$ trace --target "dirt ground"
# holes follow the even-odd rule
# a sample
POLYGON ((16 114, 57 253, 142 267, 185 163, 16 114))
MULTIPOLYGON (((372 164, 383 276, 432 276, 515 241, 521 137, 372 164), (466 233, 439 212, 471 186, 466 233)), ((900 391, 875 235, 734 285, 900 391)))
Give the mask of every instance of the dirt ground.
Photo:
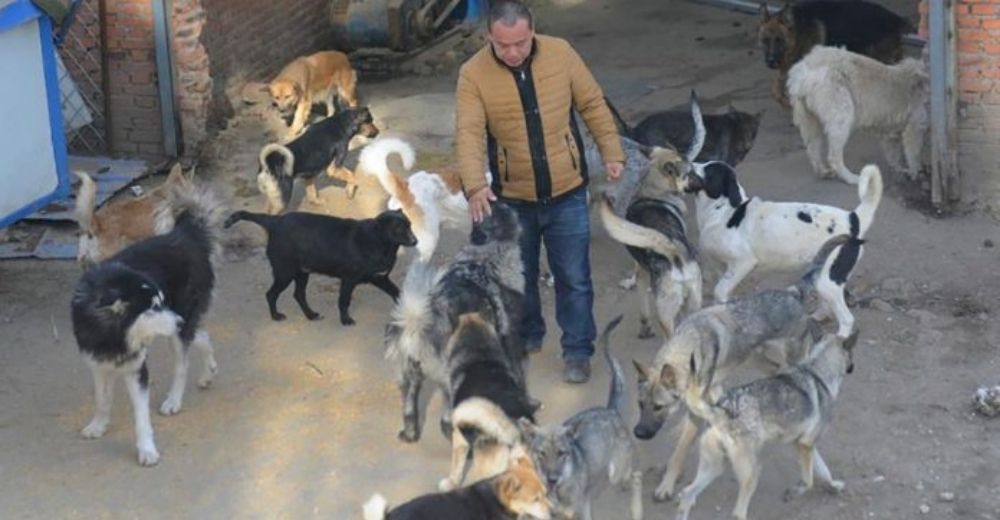
MULTIPOLYGON (((448 445, 437 431, 438 401, 431 402, 424 438, 416 445, 399 443, 400 401, 390 370, 382 356, 381 336, 391 301, 370 286, 356 290, 352 311, 359 325, 345 328, 335 320, 336 281, 315 278, 308 297, 327 320, 308 323, 287 293, 279 303, 290 319, 279 324, 268 319, 263 293, 271 278, 260 248, 262 234, 243 223, 227 237, 230 246, 208 328, 216 345, 220 373, 212 389, 200 391, 191 382, 182 414, 152 418, 162 459, 152 470, 136 464, 130 405, 119 384, 110 431, 101 440, 85 440, 78 434, 94 409, 90 373, 76 352, 68 313, 71 291, 80 273, 71 262, 17 261, 0 265, 0 518, 360 518, 360 504, 377 490, 396 503, 433 490, 448 468, 448 445)), ((750 507, 754 519, 1000 519, 1000 424, 972 414, 969 397, 978 385, 1000 383, 997 349, 1000 326, 992 318, 1000 296, 996 222, 974 211, 936 219, 905 204, 889 173, 888 185, 852 288, 862 335, 855 372, 847 378, 830 428, 819 446, 835 475, 848 483, 843 496, 814 492, 786 504, 780 497, 799 477, 793 449, 779 445, 766 451, 761 483, 750 507)), ((564 0, 538 8, 542 31, 569 38, 583 54, 608 94, 633 122, 646 112, 682 104, 690 88, 697 88, 707 111, 724 110, 728 101, 745 111, 765 110, 761 132, 739 175, 749 192, 769 199, 815 201, 852 208, 858 202, 855 189, 838 182, 816 180, 789 115, 768 96, 771 74, 754 48, 755 17, 672 0, 564 0)), ((361 87, 385 132, 409 138, 421 148, 419 168, 446 163, 450 144, 454 67, 434 77, 409 77, 361 87)), ((262 206, 253 178, 257 149, 269 136, 258 106, 248 107, 211 145, 198 173, 231 198, 233 208, 262 206)), ((619 359, 651 360, 662 339, 639 340, 636 295, 616 285, 632 265, 623 247, 610 241, 595 217, 592 250, 599 325, 625 311, 627 319, 613 340, 619 359)), ((583 387, 562 384, 551 289, 543 289, 550 332, 543 351, 533 358, 529 382, 545 406, 539 420, 552 423, 606 399, 608 379, 603 363, 595 362, 593 380, 583 387)), ((653 503, 650 496, 674 443, 667 430, 643 445, 646 518, 671 517, 676 505, 653 503)), ((692 518, 727 518, 736 496, 735 482, 729 473, 702 495, 692 518)), ((370 183, 351 204, 336 185, 323 190, 326 211, 338 214, 372 214, 384 198, 370 183)), ((172 364, 168 347, 151 353, 153 410, 166 395, 172 364)), ((596 503, 597 518, 625 518, 626 494, 610 489, 596 503)), ((849 148, 851 166, 882 159, 870 136, 858 136, 849 148)), ((741 289, 782 286, 791 275, 757 278, 741 289)), ((445 254, 455 249, 464 236, 446 232, 445 254)), ((392 275, 399 282, 410 257, 405 254, 392 275)), ((692 477, 697 457, 691 457, 683 483, 692 477)), ((629 391, 634 393, 634 372, 628 370, 629 391)))

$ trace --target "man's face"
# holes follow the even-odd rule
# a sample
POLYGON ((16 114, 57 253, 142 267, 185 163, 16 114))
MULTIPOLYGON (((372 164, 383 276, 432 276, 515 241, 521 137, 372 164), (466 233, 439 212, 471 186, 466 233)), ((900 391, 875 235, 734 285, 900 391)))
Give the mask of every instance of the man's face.
POLYGON ((526 19, 519 19, 514 25, 508 26, 499 21, 492 24, 489 33, 489 38, 496 55, 509 67, 517 67, 523 64, 530 54, 532 49, 534 32, 526 19))

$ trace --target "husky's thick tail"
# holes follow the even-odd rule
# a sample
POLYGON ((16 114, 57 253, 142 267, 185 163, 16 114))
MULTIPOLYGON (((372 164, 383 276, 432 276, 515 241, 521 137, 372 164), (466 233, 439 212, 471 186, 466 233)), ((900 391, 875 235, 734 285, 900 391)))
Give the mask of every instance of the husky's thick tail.
POLYGON ((498 405, 484 398, 478 397, 471 397, 461 402, 452 412, 452 425, 464 434, 471 445, 483 439, 487 439, 493 442, 509 446, 515 446, 520 440, 520 431, 516 425, 498 405))
POLYGON ((605 102, 615 121, 618 132, 621 136, 632 138, 633 130, 630 126, 624 119, 613 104, 608 97, 604 97, 605 102))
POLYGON ((411 263, 406 275, 398 301, 391 313, 386 332, 386 357, 392 359, 410 359, 419 360, 424 358, 430 345, 427 335, 432 325, 431 293, 441 274, 439 269, 428 263, 415 260, 411 263))
POLYGON ((225 221, 223 226, 228 229, 237 222, 242 221, 250 221, 262 227, 270 233, 278 217, 260 213, 255 213, 241 210, 232 213, 225 221))
POLYGON ((700 153, 705 143, 706 137, 706 130, 700 105, 696 92, 692 89, 690 97, 690 107, 694 128, 693 138, 688 148, 684 154, 685 161, 689 163, 694 162, 700 153))
POLYGON ((843 246, 848 245, 857 239, 849 235, 845 234, 840 234, 826 241, 814 257, 804 273, 795 286, 803 297, 808 293, 808 291, 814 288, 817 281, 829 276, 832 266, 834 262, 830 262, 831 256, 843 246))
POLYGON ((873 221, 883 193, 883 183, 880 170, 875 164, 868 164, 861 170, 858 186, 858 192, 860 203, 851 215, 850 219, 851 233, 852 237, 860 239, 864 238, 873 221))
POLYGON ((383 520, 386 518, 388 511, 388 501, 381 494, 374 494, 363 506, 363 520, 383 520))
POLYGON ((614 329, 619 325, 622 320, 623 316, 619 315, 607 325, 600 337, 600 342, 607 362, 610 370, 611 378, 608 402, 607 407, 612 410, 616 411, 619 415, 624 417, 624 411, 627 405, 626 400, 624 376, 621 366, 616 359, 612 356, 610 348, 610 336, 614 329))
POLYGON ((226 212, 226 208, 221 199, 207 186, 190 182, 170 184, 165 200, 155 209, 154 220, 154 229, 157 234, 164 234, 179 229, 194 231, 194 234, 210 251, 213 262, 217 262, 221 257, 220 231, 226 212))
POLYGON ((96 207, 96 197, 97 189, 96 184, 92 178, 86 173, 81 171, 72 171, 80 179, 81 183, 79 190, 76 196, 75 217, 81 230, 87 233, 93 233, 93 217, 96 207))
POLYGON ((650 250, 659 254, 672 261, 676 261, 680 258, 688 256, 686 246, 653 229, 641 226, 620 217, 614 212, 614 202, 609 194, 604 194, 600 210, 600 216, 603 224, 609 235, 617 241, 626 245, 650 250))
POLYGON ((295 160, 294 156, 288 148, 282 144, 278 143, 270 143, 263 147, 259 155, 259 162, 261 170, 268 172, 274 179, 278 185, 282 201, 287 206, 291 199, 293 189, 294 177, 294 164, 295 160))

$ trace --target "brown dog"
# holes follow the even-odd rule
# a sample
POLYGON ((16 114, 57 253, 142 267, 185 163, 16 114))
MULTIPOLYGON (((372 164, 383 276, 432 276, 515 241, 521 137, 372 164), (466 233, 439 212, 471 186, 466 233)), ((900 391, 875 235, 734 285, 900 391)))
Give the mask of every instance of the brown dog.
POLYGON ((815 0, 793 4, 787 1, 784 6, 777 14, 771 15, 765 2, 761 2, 758 37, 768 67, 780 71, 772 87, 772 95, 786 108, 790 107, 786 89, 787 74, 790 68, 810 51, 816 45, 843 47, 852 52, 865 55, 887 64, 894 64, 903 58, 903 36, 913 29, 908 21, 878 4, 864 0, 815 0))
POLYGON ((328 117, 334 114, 334 96, 338 95, 351 107, 357 107, 356 89, 357 75, 345 54, 337 51, 324 51, 307 56, 300 57, 289 63, 267 87, 272 100, 272 104, 284 116, 294 114, 287 137, 292 138, 298 135, 305 127, 314 102, 325 103, 328 117))
POLYGON ((73 172, 81 179, 81 185, 76 198, 75 214, 80 230, 77 259, 82 268, 87 268, 113 255, 131 244, 155 235, 155 215, 160 206, 166 202, 172 186, 190 183, 190 178, 184 175, 179 164, 175 164, 163 184, 141 197, 116 200, 95 211, 97 187, 95 182, 88 174, 81 172, 73 172))

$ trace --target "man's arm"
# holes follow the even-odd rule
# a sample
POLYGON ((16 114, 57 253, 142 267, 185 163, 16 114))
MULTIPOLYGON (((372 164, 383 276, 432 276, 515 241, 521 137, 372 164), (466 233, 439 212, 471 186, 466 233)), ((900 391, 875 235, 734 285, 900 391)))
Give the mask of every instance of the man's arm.
POLYGON ((460 72, 456 90, 455 157, 464 192, 467 198, 487 186, 484 173, 486 169, 485 162, 486 114, 482 99, 476 85, 467 76, 464 68, 460 72))
POLYGON ((571 46, 568 50, 573 104, 582 117, 587 127, 598 146, 605 163, 624 163, 625 157, 621 142, 614 119, 607 105, 601 88, 582 59, 571 46))

